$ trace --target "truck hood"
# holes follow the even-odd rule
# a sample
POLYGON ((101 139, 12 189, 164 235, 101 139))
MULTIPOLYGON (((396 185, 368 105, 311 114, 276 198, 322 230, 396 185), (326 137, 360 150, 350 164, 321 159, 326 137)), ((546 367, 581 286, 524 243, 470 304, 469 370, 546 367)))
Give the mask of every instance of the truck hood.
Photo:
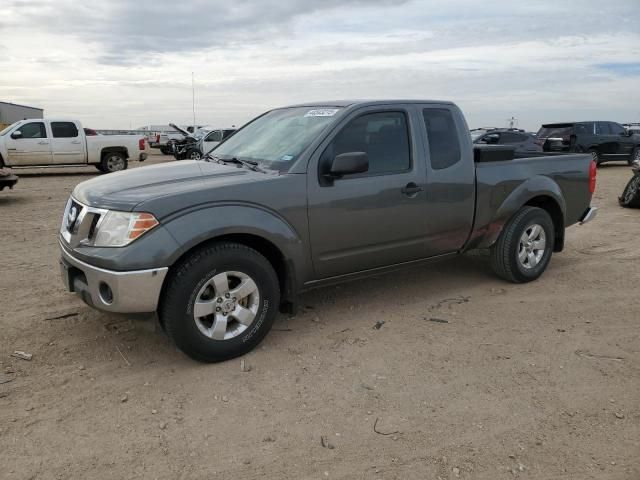
POLYGON ((108 174, 81 183, 73 190, 73 197, 80 202, 93 207, 125 211, 132 211, 139 204, 163 197, 176 196, 196 191, 206 191, 210 192, 219 187, 270 179, 273 175, 253 171, 233 165, 221 165, 213 162, 193 161, 182 161, 137 168, 127 171, 108 174))
POLYGON ((186 136, 189 136, 190 134, 188 131, 183 129, 176 125, 172 123, 168 124, 178 132, 186 136))

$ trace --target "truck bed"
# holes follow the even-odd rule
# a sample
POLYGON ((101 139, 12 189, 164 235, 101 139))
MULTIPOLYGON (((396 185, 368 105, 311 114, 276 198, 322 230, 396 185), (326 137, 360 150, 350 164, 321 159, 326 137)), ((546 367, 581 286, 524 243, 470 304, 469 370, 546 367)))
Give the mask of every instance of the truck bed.
POLYGON ((535 198, 539 190, 541 196, 549 196, 548 192, 555 192, 554 199, 564 212, 564 227, 578 222, 590 204, 591 196, 589 189, 589 171, 592 158, 591 154, 566 154, 559 156, 532 157, 506 160, 476 162, 476 209, 473 235, 469 242, 468 248, 483 247, 486 241, 491 241, 494 234, 495 225, 500 225, 505 218, 510 216, 510 205, 523 205, 523 199, 535 198), (572 202, 565 202, 565 198, 571 198, 572 202))

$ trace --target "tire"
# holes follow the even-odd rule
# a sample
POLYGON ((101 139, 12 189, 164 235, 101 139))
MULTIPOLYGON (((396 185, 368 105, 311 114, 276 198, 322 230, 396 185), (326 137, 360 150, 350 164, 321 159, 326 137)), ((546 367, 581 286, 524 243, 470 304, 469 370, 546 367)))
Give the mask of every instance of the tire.
POLYGON ((108 152, 103 155, 99 168, 99 169, 105 173, 111 173, 126 170, 128 165, 128 162, 126 157, 123 153, 119 152, 108 152))
POLYGON ((102 163, 98 164, 95 164, 96 169, 103 173, 107 173, 103 170, 102 165, 102 163))
POLYGON ((201 152, 197 149, 190 149, 186 152, 185 156, 185 159, 194 160, 199 160, 203 157, 202 156, 201 152))
POLYGON ((593 159, 598 167, 602 164, 602 159, 601 155, 599 151, 595 149, 589 149, 588 152, 589 153, 592 155, 593 159))
POLYGON ((624 207, 631 208, 640 208, 640 174, 635 174, 627 184, 621 195, 618 200, 620 205, 624 207))
POLYGON ((172 153, 171 150, 166 147, 161 147, 160 150, 163 155, 168 155, 172 153))
POLYGON ((547 267, 553 252, 555 233, 553 222, 550 216, 545 210, 535 207, 522 207, 506 225, 497 241, 491 249, 491 266, 495 273, 503 279, 516 283, 525 283, 535 280, 540 277, 547 267), (527 249, 533 247, 531 254, 527 254, 527 249), (532 243, 525 243, 530 237, 532 243), (535 250, 536 244, 542 248, 535 250), (545 245, 540 244, 541 239, 545 245), (525 258, 521 260, 521 254, 525 258))
POLYGON ((640 147, 636 147, 633 151, 628 161, 628 165, 632 166, 634 162, 636 162, 640 163, 640 147))
POLYGON ((160 320, 178 348, 190 357, 200 362, 220 362, 245 354, 258 345, 270 330, 277 314, 280 297, 278 278, 271 263, 257 251, 242 244, 223 242, 198 249, 176 265, 167 281, 158 313, 160 320), (224 281, 220 278, 227 278, 226 294, 224 281), (249 292, 244 298, 239 296, 249 292), (200 306, 196 308, 196 299, 200 306), (198 313, 207 314, 201 317, 198 313))

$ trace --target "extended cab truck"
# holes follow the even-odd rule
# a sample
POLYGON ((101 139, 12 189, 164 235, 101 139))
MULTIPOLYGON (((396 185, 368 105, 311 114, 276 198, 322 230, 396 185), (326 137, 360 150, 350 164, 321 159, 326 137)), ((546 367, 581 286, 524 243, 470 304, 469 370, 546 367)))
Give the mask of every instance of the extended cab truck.
POLYGON ((43 166, 75 166, 92 164, 102 172, 108 173, 127 169, 129 159, 144 161, 147 156, 144 136, 120 135, 87 135, 79 121, 71 120, 42 119, 21 120, 0 131, 0 169, 3 165, 12 167, 43 166))
POLYGON ((242 354, 255 347, 270 329, 278 309, 295 311, 297 294, 305 289, 398 269, 404 266, 450 258, 472 249, 491 249, 492 268, 506 280, 520 283, 537 279, 547 267, 553 253, 563 250, 566 226, 591 220, 596 210, 589 206, 595 186, 595 165, 590 155, 578 154, 559 157, 493 161, 490 145, 474 151, 464 116, 452 102, 414 101, 339 102, 303 105, 272 110, 256 118, 218 146, 206 161, 186 161, 133 170, 83 182, 74 189, 65 209, 60 235, 62 278, 68 289, 96 308, 114 312, 158 312, 163 327, 185 353, 200 361, 220 361, 242 354))

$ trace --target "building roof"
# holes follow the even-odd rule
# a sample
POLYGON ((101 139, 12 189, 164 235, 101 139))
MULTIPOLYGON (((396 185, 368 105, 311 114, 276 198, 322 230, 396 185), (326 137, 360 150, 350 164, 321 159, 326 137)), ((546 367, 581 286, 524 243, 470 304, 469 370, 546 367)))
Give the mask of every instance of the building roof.
POLYGON ((17 104, 10 102, 0 101, 0 104, 10 105, 19 107, 33 109, 37 110, 44 111, 44 109, 37 107, 29 106, 25 105, 17 104))

